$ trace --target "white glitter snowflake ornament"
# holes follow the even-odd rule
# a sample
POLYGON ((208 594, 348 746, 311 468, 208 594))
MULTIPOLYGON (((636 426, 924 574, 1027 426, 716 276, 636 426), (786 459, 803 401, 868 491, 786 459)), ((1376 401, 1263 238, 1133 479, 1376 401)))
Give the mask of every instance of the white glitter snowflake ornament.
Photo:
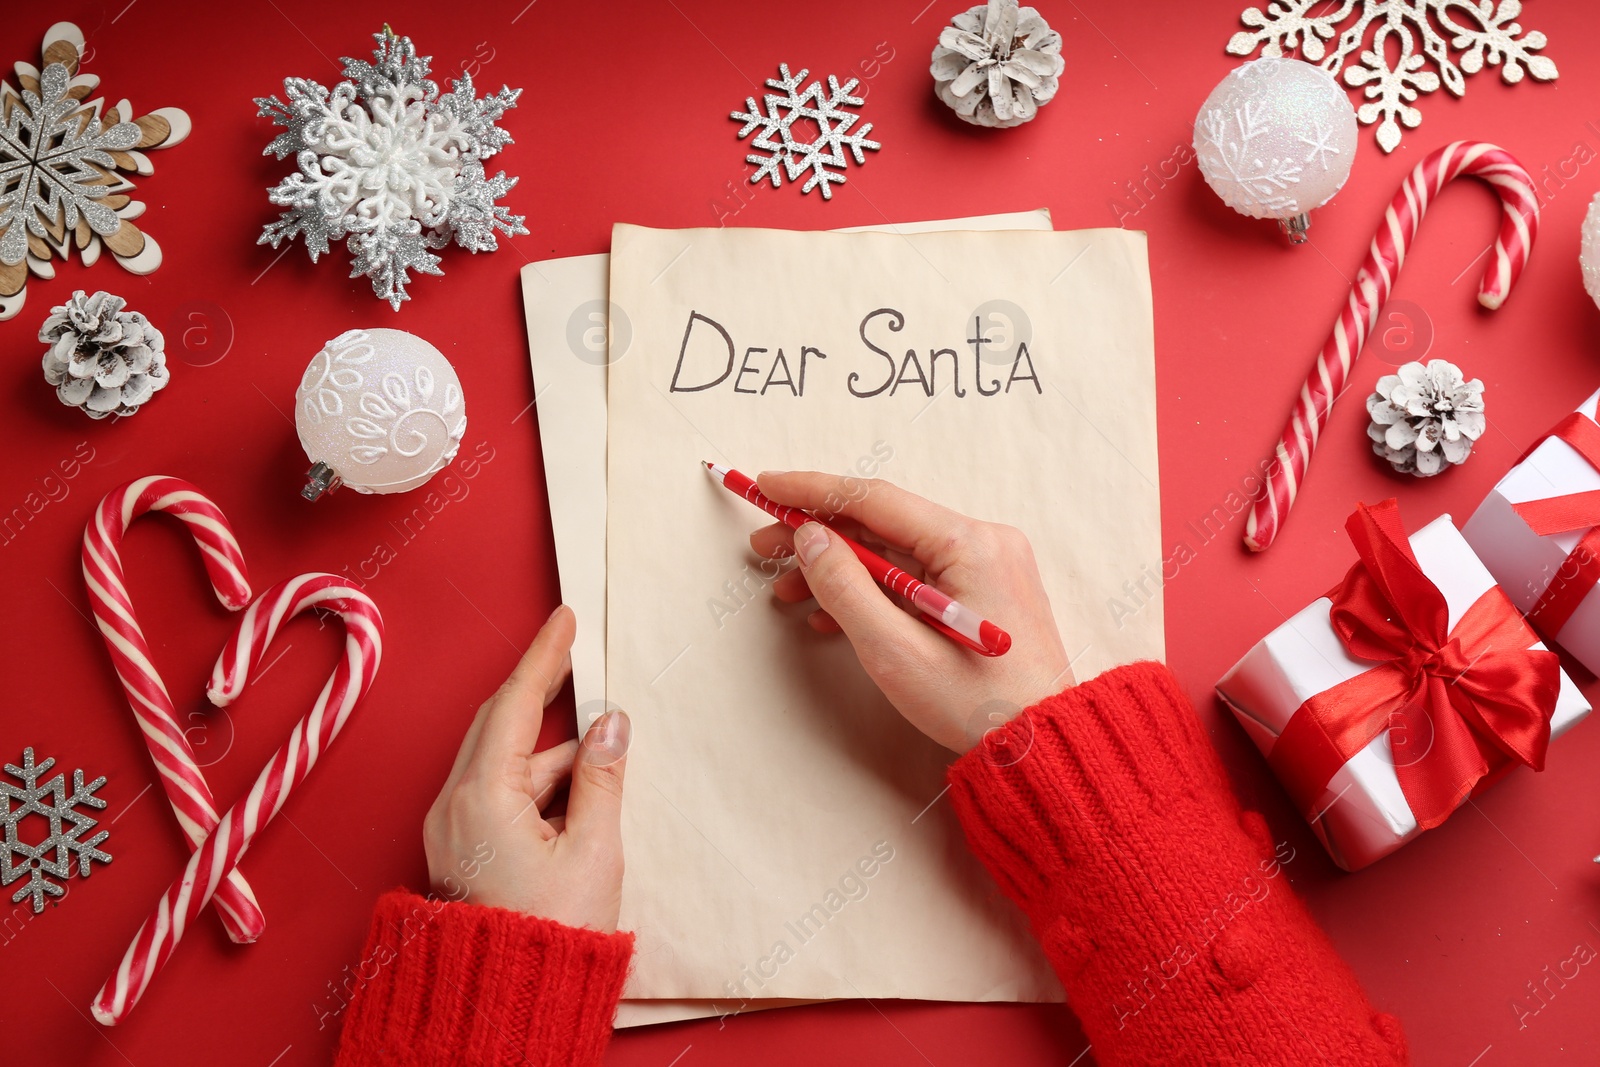
POLYGON ((1401 125, 1413 129, 1421 123, 1421 112, 1411 104, 1419 95, 1436 91, 1442 83, 1455 97, 1465 95, 1465 76, 1499 64, 1504 82, 1515 85, 1527 74, 1543 82, 1557 79, 1557 66, 1549 57, 1533 54, 1548 43, 1544 33, 1532 29, 1525 33, 1515 20, 1522 12, 1522 0, 1341 0, 1331 5, 1325 0, 1272 0, 1264 11, 1253 6, 1242 13, 1241 21, 1253 30, 1236 32, 1226 48, 1230 54, 1248 56, 1260 46, 1262 56, 1275 57, 1298 47, 1302 57, 1335 74, 1341 70, 1349 86, 1366 86, 1358 120, 1367 126, 1381 119, 1375 139, 1389 153, 1401 142, 1401 125), (1339 37, 1331 53, 1325 43, 1339 37), (1422 68, 1431 61, 1438 73, 1422 68), (1354 13, 1354 22, 1339 30, 1354 13))
POLYGON ((434 250, 453 243, 472 252, 496 250, 498 232, 510 236, 527 233, 523 219, 497 203, 518 181, 501 172, 489 178, 482 163, 512 141, 496 123, 522 92, 506 88, 479 100, 469 74, 454 80, 448 94, 427 78, 431 57, 418 56, 410 38, 396 36, 387 26, 377 35, 373 63, 345 58, 345 78, 330 89, 306 78, 285 79, 285 100, 258 97, 259 114, 285 129, 263 152, 281 159, 294 153, 299 169, 270 191, 271 202, 288 208, 278 221, 267 226, 257 243, 273 245, 302 236, 313 261, 342 239, 352 256, 352 277, 369 276, 375 294, 397 310, 408 296, 409 271, 442 275, 434 250))
POLYGON ((757 128, 761 129, 751 144, 768 155, 748 154, 746 161, 759 166, 748 181, 755 185, 767 178, 776 189, 785 177, 792 182, 808 171, 812 173, 802 186, 802 194, 820 186, 824 199, 831 199, 831 183, 844 184, 847 148, 858 166, 864 162, 864 149, 879 150, 880 143, 867 137, 873 123, 854 129, 861 116, 842 108, 862 106, 865 99, 851 95, 859 80, 852 78, 841 87, 834 75, 828 75, 828 92, 825 98, 820 80, 800 88, 809 71, 805 68, 792 75, 787 64, 780 64, 780 78, 767 80, 766 85, 784 94, 764 93, 765 112, 759 108, 754 97, 747 97, 745 112, 731 112, 730 117, 745 123, 737 135, 741 140, 757 128), (815 140, 801 141, 794 135, 794 124, 811 120, 818 132, 815 140))
POLYGON ((92 794, 106 783, 104 775, 85 785, 82 770, 73 771, 73 793, 67 794, 63 773, 41 784, 38 780, 56 763, 52 757, 35 766, 33 748, 24 748, 22 766, 4 765, 5 773, 21 781, 21 787, 0 780, 0 823, 5 831, 0 847, 0 886, 8 885, 26 875, 29 881, 11 897, 14 904, 31 895, 33 912, 42 912, 46 896, 63 897, 67 891, 51 877, 65 880, 71 876, 75 858, 80 875, 91 876, 91 862, 109 863, 113 857, 97 848, 110 834, 104 830, 86 839, 82 836, 95 827, 98 821, 77 810, 78 804, 104 810, 106 802, 92 794), (19 829, 33 815, 48 820, 49 834, 37 844, 28 845, 19 829))
POLYGON ((125 98, 108 107, 103 97, 90 98, 99 85, 98 77, 80 71, 86 41, 78 27, 65 21, 51 26, 44 35, 40 68, 18 60, 14 79, 0 80, 0 321, 14 317, 24 305, 29 274, 48 279, 55 276, 54 260, 66 260, 74 247, 85 267, 94 264, 105 249, 130 273, 148 275, 162 262, 161 248, 132 221, 142 215, 146 206, 130 196, 136 190, 130 176, 149 176, 154 169, 146 152, 184 141, 191 128, 186 112, 165 107, 141 116, 125 98))

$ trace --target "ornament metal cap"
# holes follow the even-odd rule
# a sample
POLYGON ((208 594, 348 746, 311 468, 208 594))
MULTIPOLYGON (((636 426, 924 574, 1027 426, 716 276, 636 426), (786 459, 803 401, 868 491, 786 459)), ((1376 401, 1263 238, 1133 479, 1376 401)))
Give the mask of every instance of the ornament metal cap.
POLYGON ((301 491, 301 496, 308 501, 314 502, 326 493, 335 492, 342 483, 336 472, 325 463, 318 461, 306 472, 307 480, 301 491))
POLYGON ((1303 212, 1291 217, 1279 220, 1279 227, 1288 238, 1291 244, 1300 244, 1307 242, 1307 231, 1310 225, 1310 218, 1308 214, 1303 212))

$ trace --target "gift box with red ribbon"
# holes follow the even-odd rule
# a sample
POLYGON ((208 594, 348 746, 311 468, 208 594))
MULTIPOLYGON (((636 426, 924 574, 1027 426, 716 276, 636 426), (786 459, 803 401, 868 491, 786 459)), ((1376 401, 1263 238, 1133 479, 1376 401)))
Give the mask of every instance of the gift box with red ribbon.
POLYGON ((1336 587, 1261 640, 1215 686, 1262 754, 1336 863, 1347 870, 1358 870, 1397 849, 1417 834, 1437 826, 1470 797, 1520 765, 1542 770, 1549 742, 1588 714, 1588 703, 1446 515, 1406 538, 1394 500, 1360 507, 1345 525, 1360 558, 1336 587))
POLYGON ((1568 652, 1591 671, 1600 674, 1600 597, 1590 595, 1600 577, 1600 426, 1595 422, 1598 392, 1540 437, 1488 495, 1461 531, 1510 598, 1539 633, 1568 652))

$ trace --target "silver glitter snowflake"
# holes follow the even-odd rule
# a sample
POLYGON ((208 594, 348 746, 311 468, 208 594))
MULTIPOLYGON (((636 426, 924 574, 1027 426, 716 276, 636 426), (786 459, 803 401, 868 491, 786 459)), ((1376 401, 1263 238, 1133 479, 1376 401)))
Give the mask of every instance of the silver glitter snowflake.
POLYGON ((746 161, 759 166, 748 181, 757 185, 765 178, 778 188, 785 177, 792 182, 808 171, 812 172, 802 187, 802 194, 820 186, 824 199, 831 199, 831 184, 844 184, 847 148, 858 165, 864 163, 864 149, 879 150, 880 143, 867 137, 873 127, 870 122, 854 129, 861 116, 842 108, 862 106, 865 99, 851 95, 859 80, 852 78, 842 86, 829 74, 826 98, 820 80, 800 88, 809 71, 805 68, 792 75, 787 64, 780 64, 780 78, 767 80, 765 85, 783 94, 764 93, 765 112, 759 108, 754 97, 747 97, 745 112, 731 112, 730 117, 745 123, 737 135, 741 140, 759 127, 760 131, 750 144, 768 154, 748 154, 746 161), (795 136, 794 125, 809 119, 818 131, 814 140, 803 141, 795 136))
POLYGON ((74 856, 82 877, 91 875, 91 861, 108 863, 113 857, 97 848, 110 835, 104 830, 85 840, 82 836, 95 827, 98 821, 76 810, 79 804, 103 810, 107 802, 93 795, 106 781, 104 775, 85 785, 82 770, 73 771, 73 792, 67 795, 63 773, 41 784, 38 780, 56 763, 52 757, 35 766, 33 748, 24 749, 22 766, 4 765, 5 772, 23 783, 20 787, 0 779, 0 822, 4 828, 4 839, 0 846, 0 886, 8 885, 27 874, 29 881, 11 897, 14 904, 31 895, 33 912, 43 911, 45 896, 62 897, 66 890, 51 877, 65 880, 71 876, 74 856), (31 814, 41 816, 49 822, 50 834, 34 846, 22 840, 18 829, 31 814))
POLYGON ((1401 125, 1413 129, 1421 123, 1421 113, 1411 102, 1443 85, 1458 98, 1465 93, 1465 76, 1498 64, 1505 83, 1519 83, 1526 73, 1543 82, 1557 79, 1557 65, 1546 56, 1533 54, 1548 43, 1544 34, 1533 29, 1525 33, 1515 20, 1522 10, 1521 0, 1405 0, 1343 0, 1321 15, 1309 13, 1327 5, 1327 0, 1271 0, 1265 11, 1251 6, 1240 17, 1253 30, 1236 32, 1226 48, 1229 53, 1246 57, 1260 47, 1262 56, 1277 56, 1298 47, 1302 57, 1336 74, 1341 70, 1349 86, 1364 86, 1365 101, 1357 112, 1361 124, 1381 121, 1375 138, 1386 153, 1401 142, 1401 125), (1355 21, 1340 33, 1340 26, 1356 11, 1355 21), (1438 73, 1422 68, 1431 60, 1438 73), (1326 42, 1339 38, 1330 54, 1326 42), (1390 64, 1391 46, 1399 58, 1390 64))
POLYGON ((428 78, 431 57, 418 56, 410 38, 395 36, 387 27, 375 37, 374 63, 345 58, 344 80, 329 89, 309 79, 285 79, 285 101, 275 96, 256 99, 260 115, 285 128, 264 151, 281 159, 295 153, 299 169, 270 191, 271 202, 288 208, 278 221, 267 226, 258 242, 272 245, 301 236, 313 261, 342 239, 353 258, 351 277, 369 276, 376 295, 397 309, 408 296, 409 271, 441 275, 434 250, 453 243, 474 252, 497 249, 497 234, 527 234, 523 219, 497 203, 518 181, 501 172, 489 178, 482 163, 512 141, 496 123, 522 92, 508 88, 478 99, 469 74, 455 80, 447 94, 428 78))

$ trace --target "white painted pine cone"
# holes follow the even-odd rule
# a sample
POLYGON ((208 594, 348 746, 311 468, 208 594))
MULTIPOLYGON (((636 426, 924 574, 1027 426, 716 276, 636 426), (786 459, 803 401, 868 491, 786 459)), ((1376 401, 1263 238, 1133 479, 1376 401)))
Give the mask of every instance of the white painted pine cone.
POLYGON ((124 310, 125 300, 102 290, 90 296, 78 289, 66 304, 55 307, 41 328, 38 339, 50 345, 43 357, 44 376, 63 404, 80 408, 93 419, 132 414, 170 381, 165 362, 163 334, 141 314, 124 310))
POLYGON ((1434 359, 1425 365, 1414 361, 1399 367, 1396 373, 1381 377, 1366 404, 1372 421, 1367 430, 1375 453, 1389 462, 1396 471, 1426 478, 1467 460, 1474 442, 1487 428, 1481 379, 1466 381, 1459 368, 1445 360, 1434 359))
POLYGON ((1019 7, 1016 0, 990 0, 956 16, 942 32, 932 55, 931 69, 937 95, 963 120, 978 125, 999 128, 1017 126, 1034 118, 1039 107, 1054 97, 1064 65, 1061 55, 1062 39, 1033 7, 1019 7))

